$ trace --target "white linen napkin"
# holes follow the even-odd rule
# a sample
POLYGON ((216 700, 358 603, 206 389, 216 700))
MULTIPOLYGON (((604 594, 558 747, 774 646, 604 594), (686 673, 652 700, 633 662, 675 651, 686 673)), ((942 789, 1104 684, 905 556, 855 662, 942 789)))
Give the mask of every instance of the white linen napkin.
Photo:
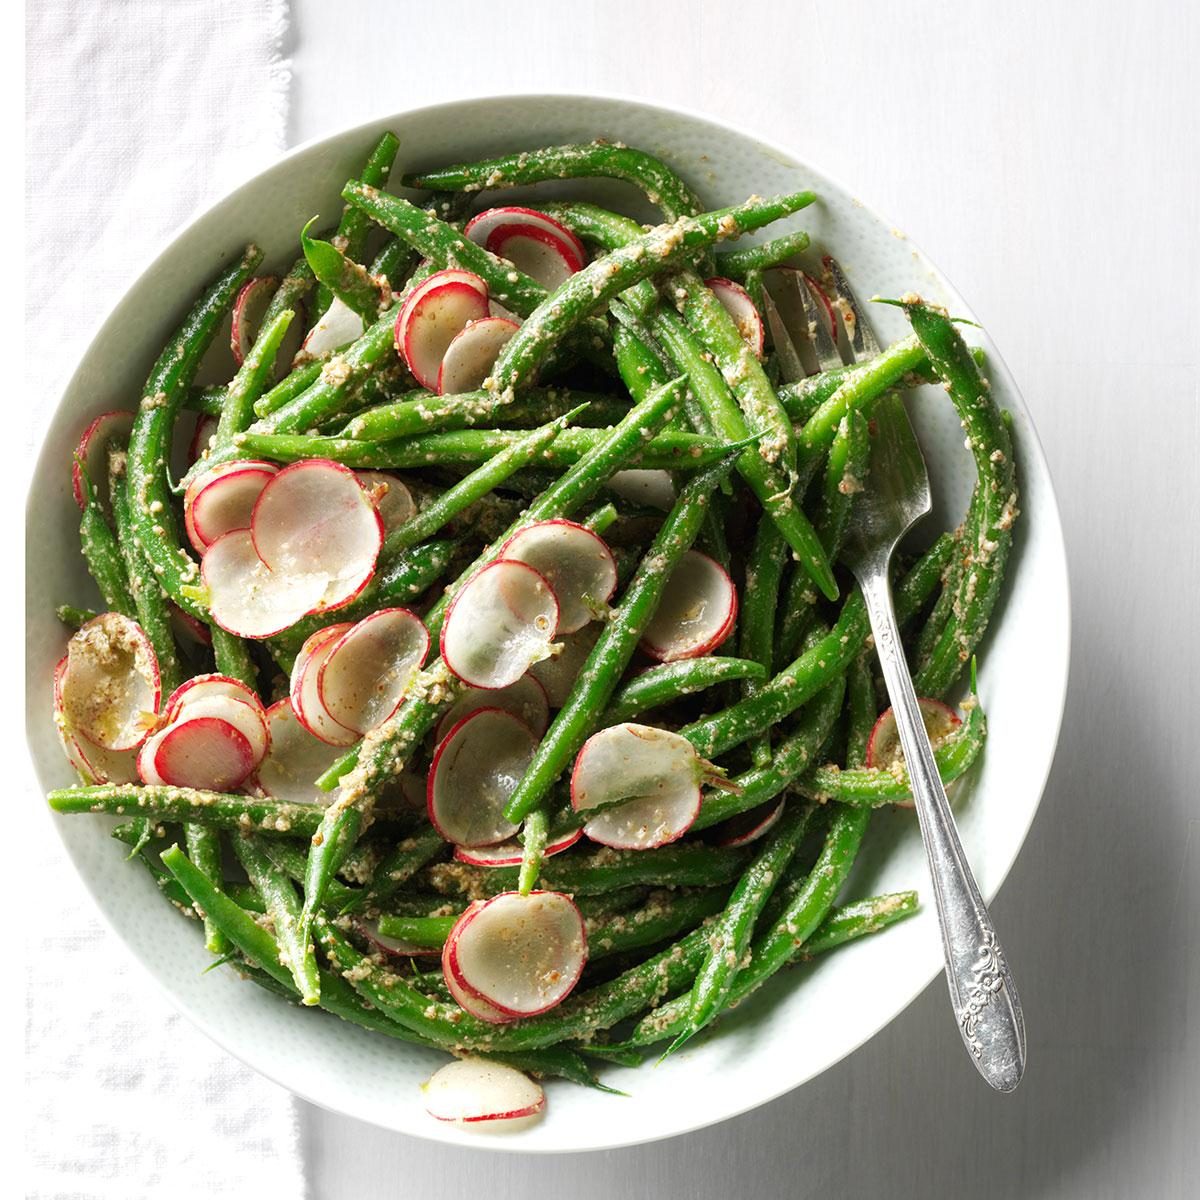
MULTIPOLYGON (((222 195, 234 181, 269 162, 285 145, 289 70, 282 52, 288 17, 286 0, 38 0, 27 7, 27 396, 34 398, 26 449, 36 448, 53 405, 96 323, 171 230, 194 210, 222 195)), ((298 1199, 306 1193, 295 1100, 226 1054, 174 1011, 97 916, 45 821, 29 822, 41 910, 26 939, 26 1196, 133 1200, 140 1197, 298 1199)), ((28 770, 23 804, 43 804, 28 770)))

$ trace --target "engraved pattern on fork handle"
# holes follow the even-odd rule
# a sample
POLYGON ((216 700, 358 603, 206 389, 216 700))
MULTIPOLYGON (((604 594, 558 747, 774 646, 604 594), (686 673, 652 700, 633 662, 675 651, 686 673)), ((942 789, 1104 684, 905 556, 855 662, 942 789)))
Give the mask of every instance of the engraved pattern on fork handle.
POLYGON ((896 719, 930 870, 946 962, 946 977, 961 1036, 982 1076, 998 1091, 1011 1092, 1021 1080, 1026 1058, 1025 1031, 1020 1001, 995 931, 962 849, 943 784, 938 773, 896 627, 886 557, 879 569, 865 570, 859 575, 879 658, 896 719))

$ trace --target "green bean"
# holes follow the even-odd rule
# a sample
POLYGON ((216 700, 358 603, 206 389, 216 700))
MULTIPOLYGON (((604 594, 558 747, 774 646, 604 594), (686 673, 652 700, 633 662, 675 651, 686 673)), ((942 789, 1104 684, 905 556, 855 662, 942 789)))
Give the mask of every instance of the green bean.
POLYGON ((386 283, 393 291, 401 290, 406 280, 419 260, 419 256, 402 238, 391 237, 375 257, 369 268, 369 274, 382 284, 386 283))
POLYGON ((517 889, 521 895, 528 895, 536 885, 542 866, 549 833, 550 822, 546 807, 539 807, 532 810, 527 814, 522 825, 522 860, 519 868, 517 889))
MULTIPOLYGON (((302 254, 283 277, 264 313, 260 327, 265 330, 285 310, 291 309, 299 316, 306 312, 306 303, 315 286, 315 277, 302 254)), ((313 312, 310 308, 306 313, 312 324, 322 310, 313 312)))
POLYGON ((126 566, 117 538, 109 524, 83 463, 78 460, 79 474, 85 502, 80 524, 80 541, 89 572, 96 583, 108 611, 116 612, 132 619, 136 616, 136 608, 130 589, 126 566))
MULTIPOLYGON (((217 430, 210 449, 217 450, 232 443, 235 436, 247 428, 253 421, 255 404, 260 397, 273 370, 280 346, 296 315, 293 309, 284 309, 269 324, 264 326, 235 376, 228 386, 217 430)), ((197 465, 207 462, 207 458, 202 455, 197 465)))
POLYGON ((233 842, 235 853, 251 882, 263 898, 280 950, 282 960, 289 970, 303 1004, 309 1007, 320 1002, 320 988, 318 966, 311 946, 300 937, 300 901, 293 885, 286 873, 279 869, 255 839, 235 835, 233 842))
MULTIPOLYGON (((306 855, 296 840, 288 838, 259 839, 258 845, 277 867, 296 883, 303 883, 306 869, 306 855)), ((356 902, 361 893, 361 888, 350 886, 334 879, 330 884, 326 894, 326 902, 331 911, 338 912, 356 902)))
POLYGON ((309 236, 308 231, 318 218, 313 218, 302 229, 300 239, 303 254, 317 281, 317 307, 319 311, 327 310, 334 296, 369 324, 376 319, 382 306, 387 304, 390 298, 390 291, 385 291, 365 267, 355 261, 331 242, 309 236), (322 302, 328 295, 329 301, 322 310, 322 302))
POLYGON ((749 273, 774 267, 807 249, 810 243, 810 237, 806 231, 794 231, 778 238, 754 245, 718 254, 716 262, 717 271, 720 276, 743 282, 749 273))
MULTIPOLYGON (((760 519, 745 570, 745 584, 741 596, 739 650, 742 657, 760 663, 764 676, 773 674, 775 629, 786 544, 778 528, 767 516, 760 519)), ((753 740, 752 752, 755 765, 765 765, 771 758, 771 739, 769 729, 753 740)), ((745 680, 742 690, 744 696, 752 696, 764 680, 745 680)))
POLYGON ((811 819, 812 806, 788 809, 765 841, 736 887, 723 912, 712 926, 707 955, 698 972, 691 991, 686 1028, 674 1039, 666 1054, 674 1052, 713 1020, 725 1005, 751 941, 756 920, 795 853, 811 819))
POLYGON ((274 413, 303 393, 320 379, 324 365, 321 360, 309 360, 295 367, 269 391, 254 403, 254 411, 257 417, 265 417, 274 413))
POLYGON ((791 571, 782 601, 776 641, 776 655, 779 660, 790 660, 798 654, 804 639, 816 615, 816 607, 819 597, 811 578, 801 564, 795 562, 791 571))
POLYGON ((213 623, 210 628, 215 661, 218 672, 239 680, 257 692, 258 688, 257 671, 247 643, 240 637, 225 630, 213 623))
POLYGON ((847 697, 845 758, 851 769, 861 768, 866 764, 871 735, 874 729, 878 712, 878 705, 870 661, 870 651, 866 651, 855 659, 850 665, 847 672, 847 697))
POLYGON ((741 680, 764 684, 768 677, 767 669, 759 662, 741 658, 718 656, 706 656, 657 665, 638 674, 615 693, 599 724, 606 726, 633 720, 645 712, 722 683, 741 680))
POLYGON ((58 620, 72 629, 77 630, 100 614, 93 610, 69 605, 60 605, 55 610, 55 614, 58 620))
POLYGON ((424 828, 398 842, 375 870, 368 889, 356 896, 354 900, 341 906, 339 912, 349 912, 376 908, 393 895, 417 872, 446 848, 446 844, 436 830, 424 828))
POLYGON ((928 601, 937 589, 952 558, 957 540, 953 533, 943 532, 912 567, 901 587, 904 593, 902 600, 899 590, 897 594, 898 610, 902 602, 905 609, 905 620, 911 619, 928 601))
MULTIPOLYGON (((188 821, 184 826, 185 842, 188 854, 198 870, 215 882, 222 880, 223 871, 219 833, 211 827, 188 821)), ((206 916, 204 922, 206 948, 212 953, 219 956, 228 953, 228 941, 221 932, 206 916)))
POLYGON ((439 949, 443 946, 453 927, 459 919, 460 914, 431 917, 415 917, 386 914, 378 919, 378 930, 381 936, 397 939, 422 948, 439 949))
POLYGON ((732 470, 733 457, 696 475, 682 491, 622 596, 621 601, 589 655, 563 705, 538 746, 526 770, 508 800, 504 813, 510 821, 520 821, 541 803, 588 736, 593 731, 658 604, 671 572, 698 534, 712 491, 719 479, 732 470))
POLYGON ((601 537, 609 527, 617 521, 619 515, 615 506, 611 503, 605 503, 584 518, 580 523, 601 537))
POLYGON ((188 391, 182 406, 188 410, 204 416, 220 417, 224 405, 226 390, 225 385, 210 385, 206 386, 192 386, 188 391))
POLYGON ((830 561, 837 559, 847 529, 854 498, 862 489, 869 465, 870 445, 868 421, 861 411, 851 410, 841 421, 832 443, 827 461, 820 508, 814 524, 830 561))

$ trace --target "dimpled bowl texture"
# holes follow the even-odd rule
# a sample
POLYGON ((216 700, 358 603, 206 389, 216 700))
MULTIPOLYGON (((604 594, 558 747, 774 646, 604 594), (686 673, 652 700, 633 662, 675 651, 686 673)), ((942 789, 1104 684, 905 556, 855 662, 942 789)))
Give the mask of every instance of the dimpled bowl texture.
MULTIPOLYGON (((106 836, 111 818, 49 816, 110 925, 184 1012, 230 1053, 314 1103, 392 1130, 460 1145, 529 1152, 577 1151, 642 1143, 718 1122, 790 1091, 835 1063, 895 1017, 941 970, 941 949, 917 824, 911 811, 878 812, 844 896, 916 887, 925 903, 916 918, 776 977, 728 1020, 656 1069, 602 1068, 605 1081, 630 1093, 625 1099, 551 1081, 545 1120, 520 1133, 492 1138, 435 1121, 423 1109, 420 1085, 446 1058, 287 1004, 224 969, 203 974, 208 961, 197 927, 160 898, 148 873, 125 860, 126 849, 106 836)), ((845 189, 789 153, 714 121, 621 98, 534 96, 470 100, 389 116, 296 149, 182 229, 111 311, 74 374, 49 430, 28 502, 27 633, 28 738, 40 781, 48 789, 76 782, 56 742, 51 720, 51 672, 68 636, 53 614, 56 603, 99 604, 78 552, 78 518, 69 483, 71 449, 88 420, 105 409, 132 406, 159 350, 202 287, 252 239, 261 245, 271 267, 286 268, 296 254, 299 229, 315 213, 334 219, 340 190, 383 129, 400 137, 398 169, 409 170, 546 145, 604 138, 639 146, 667 160, 713 208, 761 195, 813 188, 820 201, 758 237, 801 226, 839 258, 860 298, 916 291, 968 318, 971 310, 920 251, 845 189)), ((985 898, 993 897, 1017 855, 1035 813, 1054 750, 1068 676, 1069 608, 1064 548, 1051 480, 1029 415, 1005 366, 980 330, 969 333, 987 349, 995 399, 1013 414, 1023 510, 1004 595, 981 653, 980 685, 991 733, 981 761, 958 786, 955 804, 962 839, 985 898)), ((957 419, 940 388, 912 393, 910 407, 928 460, 937 507, 923 539, 958 522, 975 476, 957 419)), ((497 203, 530 202, 533 196, 570 195, 620 205, 646 221, 654 213, 632 186, 609 181, 565 182, 495 194, 497 203)), ((884 343, 908 332, 902 311, 876 305, 869 318, 884 343)), ((958 1053, 950 1010, 946 1010, 948 1054, 958 1053)))

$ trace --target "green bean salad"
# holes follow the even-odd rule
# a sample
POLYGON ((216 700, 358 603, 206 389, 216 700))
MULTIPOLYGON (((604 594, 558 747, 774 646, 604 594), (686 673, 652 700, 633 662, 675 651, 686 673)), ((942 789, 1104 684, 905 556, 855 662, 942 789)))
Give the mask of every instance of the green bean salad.
POLYGON ((766 317, 781 272, 801 281, 836 347, 847 331, 802 229, 738 249, 726 244, 800 212, 816 198, 808 190, 711 210, 663 161, 618 142, 554 147, 405 175, 393 170, 399 142, 386 133, 342 191, 344 207, 299 229, 296 262, 272 274, 253 245, 214 279, 160 355, 135 408, 103 412, 84 429, 71 465, 83 553, 104 607, 59 609, 71 632, 54 674, 54 723, 80 785, 50 793, 53 810, 118 816, 113 833, 179 911, 201 922, 207 950, 249 982, 387 1037, 451 1054, 423 1090, 435 1118, 495 1129, 538 1119, 548 1077, 602 1090, 606 1064, 632 1066, 677 1050, 786 967, 883 929, 917 910, 914 891, 847 899, 841 894, 876 807, 910 804, 904 762, 873 658, 866 609, 838 555, 855 496, 868 487, 872 405, 894 389, 937 380, 962 421, 979 478, 962 524, 895 568, 896 607, 944 780, 969 770, 986 740, 972 658, 998 598, 1017 512, 1011 437, 972 352, 945 311, 912 295, 900 298, 913 332, 874 356, 796 375, 766 317), (627 180, 662 212, 657 226, 574 199, 489 207, 489 195, 510 186, 596 177, 627 180), (968 699, 951 708, 971 663, 968 699))

